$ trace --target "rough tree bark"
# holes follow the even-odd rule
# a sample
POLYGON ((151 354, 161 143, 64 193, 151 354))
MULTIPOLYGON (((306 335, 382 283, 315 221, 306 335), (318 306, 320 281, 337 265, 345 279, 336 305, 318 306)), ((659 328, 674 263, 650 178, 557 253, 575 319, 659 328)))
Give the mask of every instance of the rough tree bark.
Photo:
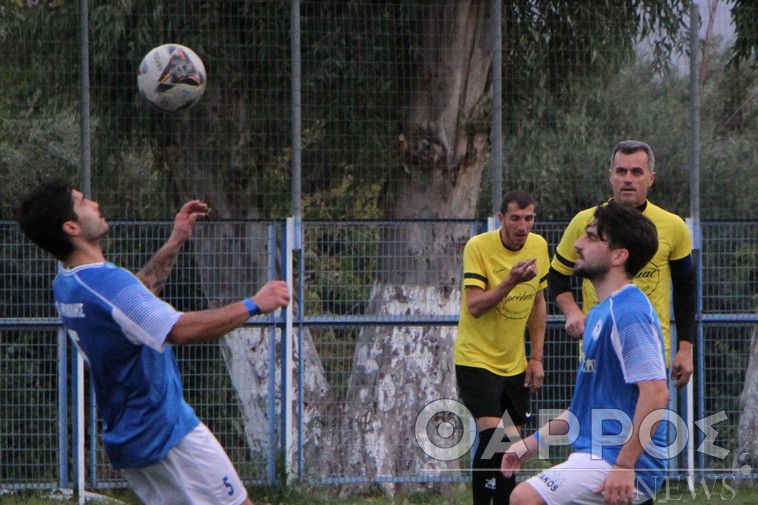
MULTIPOLYGON (((400 136, 400 148, 411 171, 395 188, 390 219, 445 218, 474 218, 479 187, 486 159, 489 124, 491 54, 489 48, 490 23, 485 1, 460 1, 431 5, 427 14, 422 62, 411 99, 412 110, 400 136)), ((427 404, 437 399, 457 398, 452 357, 455 328, 399 327, 366 328, 361 332, 356 350, 343 419, 345 461, 348 468, 373 480, 384 475, 418 475, 425 472, 450 476, 446 470, 459 468, 459 461, 437 461, 423 453, 415 441, 414 427, 417 416, 427 404)), ((380 315, 449 314, 458 312, 461 292, 460 255, 471 230, 466 226, 434 225, 428 223, 405 223, 385 229, 383 233, 380 273, 370 300, 370 313, 380 315)), ((383 484, 388 495, 396 492, 398 485, 383 484)))

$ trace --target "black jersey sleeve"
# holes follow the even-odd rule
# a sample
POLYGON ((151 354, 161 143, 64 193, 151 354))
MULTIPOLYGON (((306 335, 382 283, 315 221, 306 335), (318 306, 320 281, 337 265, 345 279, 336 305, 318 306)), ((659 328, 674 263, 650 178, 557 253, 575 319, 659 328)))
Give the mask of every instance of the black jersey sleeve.
POLYGON ((672 297, 672 302, 678 340, 692 342, 695 331, 695 321, 697 301, 696 274, 692 266, 692 258, 689 254, 687 257, 670 262, 673 292, 672 297))

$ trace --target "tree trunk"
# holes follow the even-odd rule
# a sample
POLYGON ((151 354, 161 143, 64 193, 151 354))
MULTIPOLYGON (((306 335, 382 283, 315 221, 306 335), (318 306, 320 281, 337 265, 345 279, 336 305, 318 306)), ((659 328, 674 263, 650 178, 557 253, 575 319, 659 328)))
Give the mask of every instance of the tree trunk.
POLYGON ((746 373, 744 389, 740 397, 740 420, 737 430, 733 468, 738 472, 743 471, 748 474, 758 472, 758 327, 754 327, 752 331, 750 356, 746 373))
MULTIPOLYGON (((399 138, 401 151, 412 172, 395 187, 393 208, 386 216, 390 219, 445 218, 473 218, 486 156, 490 109, 490 22, 484 1, 460 1, 430 7, 426 22, 423 60, 412 96, 412 111, 399 138)), ((365 328, 359 336, 343 419, 347 468, 372 480, 385 475, 451 476, 450 470, 460 469, 460 461, 438 461, 423 452, 416 441, 415 422, 425 406, 435 400, 457 398, 452 357, 456 329, 405 326, 365 328)), ((409 315, 458 314, 461 289, 461 259, 463 246, 471 233, 469 226, 417 223, 400 223, 383 230, 380 275, 371 295, 370 313, 390 316, 409 315)), ((384 484, 385 491, 392 495, 397 489, 396 485, 384 484)))
MULTIPOLYGON (((230 138, 239 138, 238 145, 244 147, 248 145, 250 137, 244 118, 245 103, 242 97, 232 101, 231 109, 224 112, 214 96, 205 99, 197 121, 176 124, 172 146, 168 150, 174 182, 182 199, 201 198, 209 204, 212 210, 209 221, 197 225, 192 241, 203 290, 210 307, 218 307, 254 295, 268 279, 265 267, 268 263, 267 238, 267 223, 243 223, 218 220, 235 220, 254 219, 261 216, 248 200, 238 196, 245 194, 244 188, 236 186, 234 196, 225 191, 225 170, 238 168, 234 153, 227 159, 219 159, 217 152, 206 153, 202 147, 208 143, 201 141, 226 131, 230 138), (221 117, 238 118, 240 122, 222 120, 221 117)), ((244 424, 244 435, 255 459, 269 449, 267 404, 270 388, 269 352, 272 341, 269 328, 242 327, 226 335, 220 342, 232 383, 236 391, 244 424)), ((310 400, 304 405, 303 423, 306 428, 320 425, 325 403, 329 404, 330 393, 324 370, 309 332, 305 331, 302 350, 304 364, 303 395, 310 400)), ((281 412, 281 332, 277 332, 275 356, 275 413, 281 412)), ((305 457, 313 461, 318 461, 317 445, 313 439, 319 431, 306 429, 303 445, 306 449, 305 457)), ((289 379, 296 389, 299 382, 296 376, 289 379)), ((293 349, 293 359, 298 362, 297 349, 293 349)), ((293 405, 293 412, 298 415, 297 405, 293 405)), ((248 178, 255 181, 255 173, 248 178)), ((249 188, 251 197, 255 188, 249 188)), ((239 156, 245 156, 241 149, 239 156)))
MULTIPOLYGON (((414 428, 417 416, 430 401, 457 397, 452 360, 455 328, 395 327, 366 328, 360 335, 343 410, 327 417, 329 391, 315 347, 307 333, 302 351, 306 363, 303 394, 308 398, 303 415, 305 459, 309 466, 309 477, 339 474, 381 480, 381 476, 425 475, 450 476, 449 470, 459 468, 458 461, 437 461, 419 449, 414 428), (329 418, 338 420, 341 430, 321 429, 329 418)), ((490 91, 489 20, 485 1, 460 1, 454 4, 430 4, 424 27, 425 45, 416 88, 412 90, 410 114, 399 137, 399 147, 410 173, 393 191, 394 209, 386 214, 387 219, 428 218, 473 218, 486 156, 489 125, 490 91)), ((380 271, 370 302, 370 313, 384 315, 458 313, 460 300, 460 255, 470 232, 468 225, 400 224, 384 231, 380 271)), ((207 136, 223 134, 245 146, 250 136, 236 119, 245 108, 240 97, 233 110, 222 111, 212 96, 205 97, 201 118, 189 125, 176 124, 174 147, 168 153, 174 167, 175 183, 182 197, 203 197, 215 210, 215 217, 227 219, 255 218, 255 211, 244 198, 224 193, 224 171, 236 166, 233 152, 229 159, 211 159, 201 149, 207 136)), ((193 240, 204 290, 213 307, 251 295, 264 279, 252 278, 257 265, 265 264, 264 252, 248 237, 259 237, 266 231, 253 225, 220 222, 201 225, 193 240)), ((267 421, 269 339, 260 329, 241 329, 225 337, 224 352, 245 419, 245 434, 254 453, 267 445, 260 424, 267 421)), ((392 495, 397 486, 386 484, 386 491, 392 495)), ((235 195, 245 194, 243 188, 235 187, 235 195)))
MULTIPOLYGON (((371 327, 363 329, 356 350, 346 404, 343 432, 347 434, 348 439, 340 458, 348 469, 362 473, 372 481, 388 476, 451 477, 449 470, 459 468, 457 461, 439 461, 424 453, 417 440, 417 435, 425 437, 425 433, 416 434, 415 425, 417 418, 425 406, 436 400, 455 397, 455 377, 452 361, 454 327, 435 328, 401 325, 396 327, 371 327)), ((435 286, 400 287, 395 285, 377 284, 372 295, 372 308, 377 315, 453 313, 459 309, 460 289, 444 291, 435 286)), ((396 492, 396 484, 382 484, 387 494, 392 495, 396 492)))

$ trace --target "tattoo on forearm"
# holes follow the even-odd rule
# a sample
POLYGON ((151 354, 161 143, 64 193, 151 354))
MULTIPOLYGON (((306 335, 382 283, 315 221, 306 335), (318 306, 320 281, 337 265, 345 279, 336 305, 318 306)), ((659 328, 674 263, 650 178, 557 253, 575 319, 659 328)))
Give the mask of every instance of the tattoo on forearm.
POLYGON ((153 293, 158 294, 164 288, 169 275, 175 263, 178 256, 178 251, 158 251, 146 264, 137 275, 141 282, 153 293))

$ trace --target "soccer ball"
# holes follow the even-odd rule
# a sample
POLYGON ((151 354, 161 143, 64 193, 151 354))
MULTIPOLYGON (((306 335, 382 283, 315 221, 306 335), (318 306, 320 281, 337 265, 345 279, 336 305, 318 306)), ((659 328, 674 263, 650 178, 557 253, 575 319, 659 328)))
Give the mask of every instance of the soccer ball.
POLYGON ((151 104, 165 111, 176 111, 188 108, 197 103, 203 95, 206 87, 206 72, 203 62, 195 52, 189 48, 178 44, 165 44, 155 48, 148 52, 141 62, 137 79, 138 88, 141 95, 151 104))

